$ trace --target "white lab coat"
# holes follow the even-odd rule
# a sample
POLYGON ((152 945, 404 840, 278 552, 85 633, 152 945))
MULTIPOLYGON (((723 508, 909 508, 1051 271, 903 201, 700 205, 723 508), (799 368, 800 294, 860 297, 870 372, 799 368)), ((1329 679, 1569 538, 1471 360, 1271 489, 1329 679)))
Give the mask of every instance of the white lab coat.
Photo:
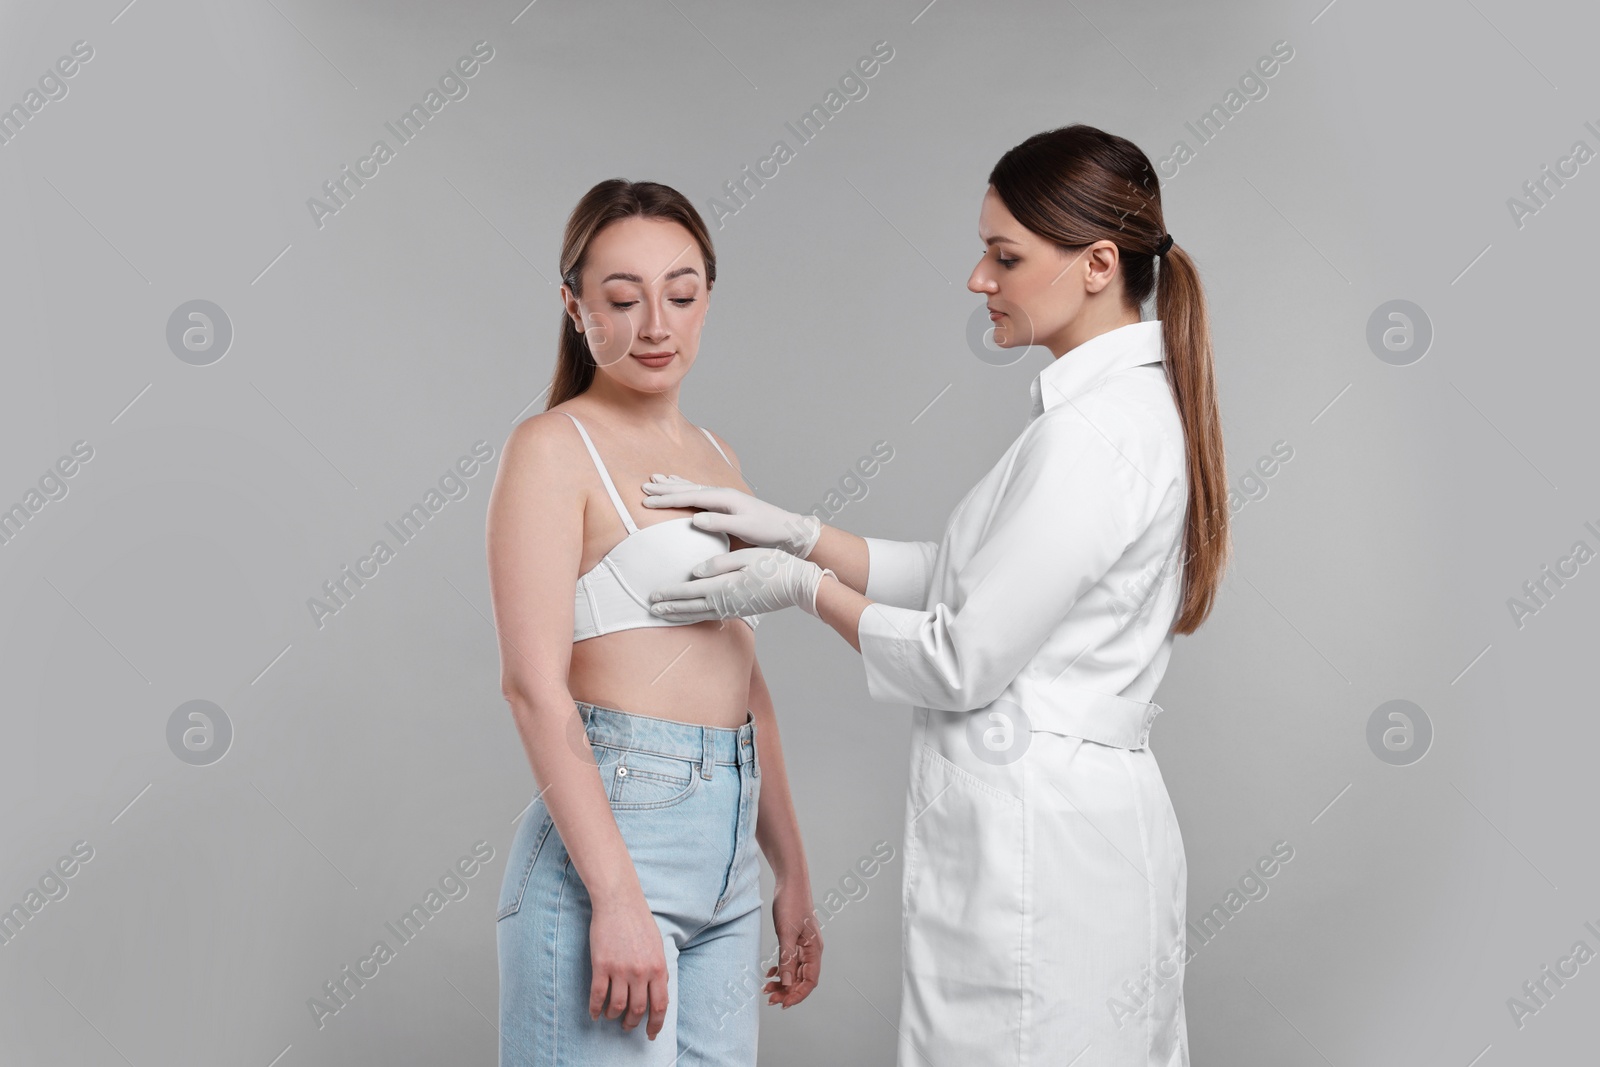
POLYGON ((903 973, 899 1067, 1188 1067, 1183 997, 1186 862, 1177 820, 1147 737, 1160 707, 1150 702, 1169 660, 1181 591, 1181 554, 1187 494, 1184 436, 1162 362, 1161 322, 1152 319, 1102 333, 1055 360, 1032 381, 1033 410, 1023 432, 953 511, 939 544, 868 538, 869 572, 859 636, 868 689, 874 700, 915 705, 903 870, 903 973))

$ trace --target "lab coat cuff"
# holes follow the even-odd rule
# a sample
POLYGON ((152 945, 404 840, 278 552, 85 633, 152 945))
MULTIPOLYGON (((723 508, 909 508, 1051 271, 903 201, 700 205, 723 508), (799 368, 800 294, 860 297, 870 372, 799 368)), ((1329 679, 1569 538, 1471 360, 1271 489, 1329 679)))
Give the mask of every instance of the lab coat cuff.
POLYGON ((868 537, 864 537, 868 551, 868 570, 865 594, 869 599, 891 605, 923 607, 928 585, 928 560, 920 543, 868 537))
POLYGON ((911 654, 921 625, 928 613, 875 602, 863 611, 858 624, 858 639, 869 695, 877 702, 925 706, 924 695, 914 686, 911 654))

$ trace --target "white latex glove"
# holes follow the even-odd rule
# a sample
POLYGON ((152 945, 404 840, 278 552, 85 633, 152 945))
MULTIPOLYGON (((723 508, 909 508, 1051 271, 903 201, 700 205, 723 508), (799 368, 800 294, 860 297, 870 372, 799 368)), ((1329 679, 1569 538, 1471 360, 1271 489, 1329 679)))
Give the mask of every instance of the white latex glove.
POLYGON ((752 545, 775 547, 802 559, 808 556, 820 536, 822 523, 815 515, 792 513, 734 488, 701 485, 674 475, 653 474, 650 482, 643 483, 644 506, 658 508, 691 507, 704 509, 704 513, 692 517, 692 524, 703 530, 726 533, 752 545))
POLYGON ((816 594, 823 575, 835 573, 777 548, 756 547, 720 554, 696 564, 691 571, 696 580, 662 586, 650 593, 651 612, 687 621, 711 620, 760 614, 796 605, 816 616, 816 594))

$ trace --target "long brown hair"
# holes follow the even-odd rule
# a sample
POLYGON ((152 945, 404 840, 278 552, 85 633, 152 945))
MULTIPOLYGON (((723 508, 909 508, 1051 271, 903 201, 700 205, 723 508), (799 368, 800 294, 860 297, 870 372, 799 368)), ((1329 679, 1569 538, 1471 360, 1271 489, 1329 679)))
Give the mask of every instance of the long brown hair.
MULTIPOLYGON (((621 179, 610 179, 595 184, 580 200, 570 215, 565 228, 560 261, 561 278, 575 296, 581 297, 581 276, 590 242, 608 225, 623 218, 644 217, 680 223, 698 243, 705 265, 708 292, 716 278, 716 261, 710 235, 699 213, 681 193, 666 185, 648 181, 632 182, 621 179)), ((594 379, 596 365, 582 333, 578 331, 570 315, 563 308, 556 364, 546 410, 586 391, 594 379)))
POLYGON ((1189 494, 1184 544, 1183 599, 1174 629, 1181 634, 1193 633, 1210 613, 1229 552, 1229 520, 1224 449, 1214 378, 1212 345, 1204 293, 1195 263, 1177 243, 1172 243, 1157 271, 1157 247, 1166 232, 1157 177, 1145 153, 1128 140, 1088 125, 1076 124, 1036 134, 1006 152, 992 170, 988 180, 1013 216, 1028 230, 1071 250, 1108 239, 1117 245, 1126 298, 1137 311, 1154 291, 1156 316, 1161 322, 1167 375, 1185 433, 1189 494))

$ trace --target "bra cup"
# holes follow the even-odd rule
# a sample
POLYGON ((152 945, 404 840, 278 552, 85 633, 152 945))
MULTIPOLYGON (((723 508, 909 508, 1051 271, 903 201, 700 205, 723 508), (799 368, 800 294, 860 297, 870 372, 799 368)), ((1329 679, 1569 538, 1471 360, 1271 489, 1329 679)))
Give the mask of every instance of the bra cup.
POLYGON ((618 544, 601 562, 615 575, 618 585, 647 613, 650 607, 649 594, 661 586, 691 581, 691 567, 710 557, 729 551, 730 543, 727 534, 702 530, 692 525, 688 517, 645 526, 618 544))

